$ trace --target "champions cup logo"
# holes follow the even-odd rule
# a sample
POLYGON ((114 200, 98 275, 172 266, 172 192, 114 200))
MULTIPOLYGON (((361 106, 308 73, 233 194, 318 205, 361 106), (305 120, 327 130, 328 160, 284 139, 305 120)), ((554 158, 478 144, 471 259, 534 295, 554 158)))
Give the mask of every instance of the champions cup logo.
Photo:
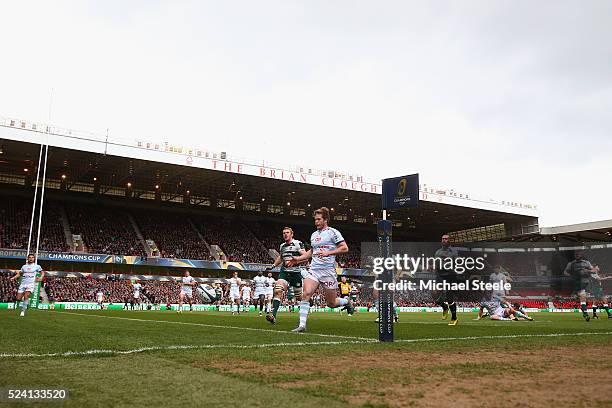
POLYGON ((396 193, 393 199, 393 203, 396 205, 403 206, 410 202, 411 198, 409 194, 408 183, 407 178, 403 178, 398 182, 396 193))
POLYGON ((402 178, 398 184, 398 186, 396 194, 397 197, 402 197, 406 195, 407 189, 407 180, 404 178, 402 178))

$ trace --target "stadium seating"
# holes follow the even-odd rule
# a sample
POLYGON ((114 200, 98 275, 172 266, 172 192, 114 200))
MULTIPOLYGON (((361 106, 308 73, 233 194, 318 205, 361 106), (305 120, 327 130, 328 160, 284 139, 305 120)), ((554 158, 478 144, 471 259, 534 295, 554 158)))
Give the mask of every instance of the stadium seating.
MULTIPOLYGON (((168 210, 143 211, 119 208, 113 206, 46 200, 41 235, 41 250, 69 252, 62 221, 67 221, 71 234, 81 235, 86 252, 99 254, 143 256, 147 253, 130 219, 132 215, 145 240, 149 239, 155 242, 160 252, 152 255, 163 257, 210 260, 214 259, 207 246, 198 233, 211 245, 219 245, 227 261, 261 263, 272 263, 273 259, 268 250, 272 248, 277 250, 282 241, 282 228, 287 225, 281 222, 247 221, 241 219, 211 215, 188 216, 168 210), (64 207, 67 220, 62 220, 64 207)), ((26 249, 31 213, 30 204, 19 197, 8 197, 0 202, 0 248, 26 249)), ((362 241, 375 241, 375 236, 339 227, 349 247, 349 252, 338 256, 337 261, 340 267, 360 267, 360 247, 362 241)), ((295 238, 302 241, 308 246, 314 226, 305 220, 298 224, 291 224, 295 238)))
POLYGON ((89 253, 125 255, 141 256, 145 254, 142 244, 138 239, 126 212, 121 210, 115 210, 109 207, 81 205, 70 204, 66 206, 66 210, 70 223, 70 227, 73 234, 80 234, 89 253))
POLYGON ((181 216, 169 214, 144 212, 134 215, 141 232, 145 240, 150 239, 154 241, 160 251, 159 255, 163 258, 172 258, 195 259, 205 260, 210 258, 209 252, 204 242, 202 241, 185 216, 181 216))
POLYGON ((18 282, 13 281, 9 280, 12 274, 5 272, 0 272, 0 302, 13 302, 16 297, 18 286, 18 282))
POLYGON ((132 297, 133 292, 131 282, 127 280, 118 280, 114 281, 93 279, 94 278, 71 278, 45 277, 46 284, 45 288, 50 301, 81 302, 95 302, 97 298, 97 294, 100 290, 104 293, 106 301, 117 303, 122 302, 132 297))
POLYGON ((195 223, 206 240, 211 245, 218 245, 223 251, 227 260, 239 262, 268 263, 274 262, 267 249, 243 223, 237 220, 221 219, 213 217, 201 218, 194 218, 195 223))
MULTIPOLYGON (((7 197, 0 201, 0 247, 4 248, 19 249, 26 249, 29 233, 32 212, 31 202, 27 202, 21 198, 13 198, 7 197)), ((41 232, 40 249, 50 251, 64 252, 68 250, 68 246, 66 242, 66 238, 60 222, 60 215, 58 206, 53 203, 47 203, 44 208, 41 232)), ((32 249, 36 244, 37 226, 36 223, 32 236, 32 249)))

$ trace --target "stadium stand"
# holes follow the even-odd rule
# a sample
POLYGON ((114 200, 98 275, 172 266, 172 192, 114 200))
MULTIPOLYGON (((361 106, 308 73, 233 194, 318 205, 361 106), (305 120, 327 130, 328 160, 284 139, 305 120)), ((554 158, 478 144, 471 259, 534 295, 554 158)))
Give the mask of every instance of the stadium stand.
POLYGON ((47 277, 45 287, 50 301, 83 302, 95 302, 97 293, 101 290, 104 294, 107 301, 115 303, 123 302, 125 298, 132 296, 132 288, 130 280, 118 280, 114 281, 88 278, 73 278, 47 277))
MULTIPOLYGON (((45 206, 41 236, 41 250, 61 252, 70 252, 62 226, 62 204, 66 212, 71 233, 81 235, 86 252, 99 254, 145 256, 145 250, 129 220, 130 212, 113 207, 86 204, 49 202, 45 206)), ((272 263, 273 259, 268 250, 272 248, 277 250, 282 240, 283 223, 245 222, 237 218, 221 218, 210 215, 191 217, 201 234, 210 245, 219 245, 227 261, 262 263, 272 263)), ((185 215, 159 211, 131 211, 145 240, 153 240, 160 252, 152 255, 168 258, 201 259, 212 260, 213 256, 185 215)), ((26 249, 31 210, 30 206, 20 203, 19 197, 9 197, 0 204, 0 248, 26 249)), ((336 258, 340 267, 358 267, 360 263, 360 240, 346 238, 351 251, 336 258)), ((308 245, 314 227, 307 225, 292 226, 296 238, 308 245)), ((343 234, 350 236, 359 234, 342 230, 343 234)))
POLYGON ((129 221, 127 213, 123 211, 101 206, 68 204, 66 207, 72 233, 81 235, 88 253, 124 255, 143 256, 145 252, 141 242, 139 241, 133 228, 129 221))
POLYGON ((14 281, 10 281, 11 273, 2 271, 0 274, 0 302, 13 302, 16 297, 18 287, 18 283, 14 281))
POLYGON ((210 254, 205 244, 200 238, 188 221, 185 216, 160 213, 147 213, 136 213, 134 216, 145 240, 149 239, 154 241, 160 251, 159 256, 166 258, 198 259, 203 260, 210 259, 210 254))
MULTIPOLYGON (((7 197, 0 202, 0 247, 16 249, 26 249, 27 245, 32 208, 30 203, 23 202, 17 198, 7 197)), ((48 203, 44 209, 41 230, 41 237, 40 246, 41 250, 64 252, 68 250, 66 239, 61 224, 57 221, 61 218, 58 206, 53 203, 48 203)), ((34 244, 36 241, 37 231, 35 226, 32 237, 34 244)))
POLYGON ((226 260, 240 262, 267 263, 274 262, 267 249, 245 225, 239 219, 219 219, 215 217, 196 217, 194 222, 206 240, 211 245, 218 245, 222 250, 225 255, 226 260))

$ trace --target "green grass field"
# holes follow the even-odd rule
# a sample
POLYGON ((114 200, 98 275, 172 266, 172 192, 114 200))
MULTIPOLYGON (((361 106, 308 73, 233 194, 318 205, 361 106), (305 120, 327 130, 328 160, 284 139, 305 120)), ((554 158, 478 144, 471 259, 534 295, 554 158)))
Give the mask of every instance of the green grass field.
MULTIPOLYGON (((515 322, 471 321, 475 314, 460 314, 460 326, 448 327, 439 314, 402 313, 395 327, 396 343, 378 344, 375 314, 363 313, 350 317, 333 313, 313 313, 309 319, 309 333, 303 334, 289 333, 297 324, 298 314, 283 313, 274 327, 253 312, 236 316, 215 312, 187 313, 139 311, 32 311, 24 318, 19 318, 18 311, 0 311, 0 389, 19 388, 67 388, 70 396, 65 402, 46 402, 44 406, 80 407, 191 406, 215 406, 308 407, 323 403, 326 407, 345 406, 487 406, 504 403, 514 406, 610 406, 612 402, 612 319, 603 318, 586 323, 578 314, 534 313, 535 322, 515 322)), ((0 401, 3 406, 33 406, 41 403, 10 403, 0 401)))

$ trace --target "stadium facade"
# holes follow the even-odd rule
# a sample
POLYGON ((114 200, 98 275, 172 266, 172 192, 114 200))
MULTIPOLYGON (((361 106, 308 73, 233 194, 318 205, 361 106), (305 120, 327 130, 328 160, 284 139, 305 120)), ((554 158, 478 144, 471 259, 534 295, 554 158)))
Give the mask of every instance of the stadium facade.
MULTIPOLYGON (((299 165, 281 165, 259 160, 240 159, 223 152, 210 152, 200 148, 140 139, 124 140, 3 117, 0 121, 0 188, 6 200, 32 204, 40 143, 49 144, 45 199, 50 209, 45 208, 41 239, 48 243, 51 239, 44 236, 53 229, 49 224, 57 223, 58 236, 63 235, 66 246, 41 248, 41 261, 56 270, 122 273, 177 274, 184 267, 195 269, 202 276, 218 273, 220 269, 236 269, 254 272, 272 262, 280 233, 269 237, 271 229, 261 228, 257 231, 246 231, 256 246, 258 241, 267 251, 254 262, 247 256, 233 256, 205 230, 210 220, 238 221, 242 228, 250 229, 253 223, 281 228, 285 225, 293 226, 302 241, 312 228, 311 213, 314 208, 326 206, 332 209, 332 223, 342 229, 357 252, 360 242, 376 240, 375 224, 380 217, 381 184, 360 175, 347 174, 337 170, 321 170, 299 165), (89 208, 107 208, 125 213, 123 221, 134 234, 136 244, 124 249, 97 251, 85 244, 87 233, 76 231, 72 216, 80 211, 92 218, 89 208), (145 228, 139 228, 140 217, 150 211, 163 218, 179 217, 184 223, 176 227, 190 229, 190 240, 201 240, 203 251, 210 255, 205 259, 174 252, 168 255, 145 228), (140 254, 134 247, 141 246, 140 254)), ((457 241, 498 240, 538 232, 537 206, 506 200, 484 199, 449 189, 436 188, 422 184, 419 193, 421 203, 418 208, 389 212, 388 217, 393 221, 396 240, 437 241, 442 233, 451 233, 457 241)), ((16 268, 24 254, 22 244, 5 240, 0 256, 2 268, 16 268)), ((356 262, 340 262, 339 274, 363 274, 356 262)), ((99 213, 101 223, 109 222, 118 223, 118 218, 99 213)), ((240 240, 239 228, 234 239, 240 240)))

